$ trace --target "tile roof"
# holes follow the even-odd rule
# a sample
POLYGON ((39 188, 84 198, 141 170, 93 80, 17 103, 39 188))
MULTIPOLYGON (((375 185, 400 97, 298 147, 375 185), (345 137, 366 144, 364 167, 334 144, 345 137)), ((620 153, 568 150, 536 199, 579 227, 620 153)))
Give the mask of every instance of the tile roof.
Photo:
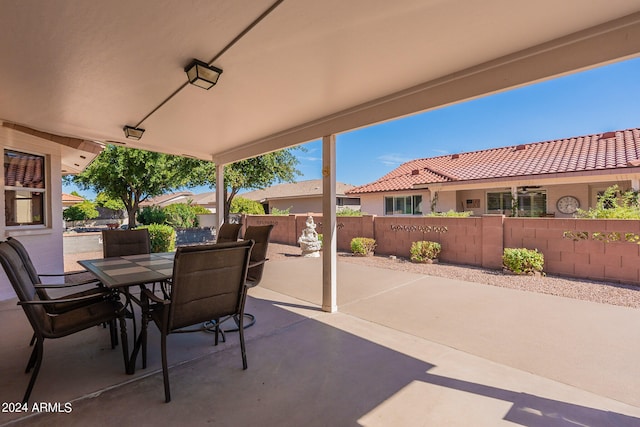
POLYGON ((412 189, 414 184, 424 184, 496 178, 502 178, 624 168, 640 166, 640 129, 633 129, 541 142, 414 160, 405 163, 376 181, 350 190, 347 194, 355 194, 412 189))
POLYGON ((86 200, 83 197, 70 194, 62 193, 62 203, 65 204, 74 204, 82 202, 86 200))
POLYGON ((195 195, 190 191, 182 191, 180 192, 168 193, 152 198, 146 200, 140 203, 140 207, 151 206, 158 206, 163 207, 173 203, 186 203, 195 195))
MULTIPOLYGON (((238 194, 242 197, 257 201, 262 201, 272 199, 277 199, 310 196, 320 196, 322 193, 322 179, 309 180, 292 183, 285 183, 276 185, 259 190, 238 194)), ((355 186, 338 182, 336 185, 336 194, 339 196, 344 195, 355 186)))

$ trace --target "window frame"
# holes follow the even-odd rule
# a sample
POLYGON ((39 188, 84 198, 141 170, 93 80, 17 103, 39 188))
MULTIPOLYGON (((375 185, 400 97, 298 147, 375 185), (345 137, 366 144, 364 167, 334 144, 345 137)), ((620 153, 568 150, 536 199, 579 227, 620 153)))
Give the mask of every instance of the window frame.
POLYGON ((422 208, 423 198, 423 194, 409 194, 411 195, 385 196, 383 201, 384 207, 384 216, 422 216, 423 212, 422 208), (389 202, 391 202, 392 209, 390 214, 388 210, 389 202), (402 204, 402 209, 397 209, 400 204, 402 204), (411 206, 407 210, 407 205, 411 206), (401 213, 395 213, 401 210, 401 213), (407 211, 411 211, 408 214, 407 211))
MULTIPOLYGON (((500 213, 508 212, 512 213, 513 209, 512 203, 513 197, 510 190, 505 190, 493 191, 487 190, 485 194, 486 202, 486 213, 491 214, 491 213, 502 212, 500 213), (490 202, 490 195, 498 195, 497 200, 500 200, 500 209, 492 209, 490 202)), ((535 195, 531 193, 527 194, 518 193, 517 196, 518 217, 537 217, 541 215, 545 215, 547 211, 548 195, 548 189, 541 189, 536 192, 539 194, 544 194, 544 208, 540 214, 535 216, 533 215, 535 208, 539 207, 534 201, 535 195), (527 205, 529 210, 525 211, 522 207, 527 205), (529 203, 524 203, 525 198, 527 198, 529 203)), ((494 196, 494 201, 496 200, 494 196)))
MULTIPOLYGON (((27 150, 17 149, 5 146, 3 152, 3 193, 5 209, 4 227, 8 230, 45 229, 49 227, 49 213, 50 205, 49 194, 50 190, 49 185, 50 178, 49 174, 50 168, 49 158, 46 154, 33 152, 27 150), (6 168, 5 160, 8 154, 13 154, 19 156, 35 157, 41 159, 42 165, 41 176, 42 174, 42 187, 33 187, 25 186, 7 185, 6 168), (24 193, 29 193, 30 197, 25 200, 31 200, 32 194, 39 194, 41 201, 40 207, 41 211, 41 217, 40 221, 22 222, 9 222, 9 209, 7 192, 24 193)), ((35 216, 31 213, 32 219, 35 216)))

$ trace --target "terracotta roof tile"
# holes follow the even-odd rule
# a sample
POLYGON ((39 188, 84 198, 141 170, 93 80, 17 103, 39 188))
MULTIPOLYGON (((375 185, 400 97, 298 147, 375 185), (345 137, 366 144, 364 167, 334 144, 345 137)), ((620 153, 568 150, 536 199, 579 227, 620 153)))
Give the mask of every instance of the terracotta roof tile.
POLYGON ((349 194, 405 190, 413 188, 413 184, 424 184, 457 181, 549 174, 606 169, 614 169, 639 166, 640 162, 640 129, 635 128, 627 130, 512 146, 444 156, 412 160, 403 164, 374 182, 349 190, 349 194), (419 170, 419 174, 413 174, 415 170, 419 170))

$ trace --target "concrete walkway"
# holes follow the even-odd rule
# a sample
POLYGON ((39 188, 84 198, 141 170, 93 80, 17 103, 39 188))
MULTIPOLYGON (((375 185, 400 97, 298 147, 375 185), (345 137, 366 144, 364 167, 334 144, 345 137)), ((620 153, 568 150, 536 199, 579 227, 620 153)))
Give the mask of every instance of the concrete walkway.
MULTIPOLYGON (((23 418, 17 425, 81 425, 352 426, 488 426, 511 425, 538 426, 640 426, 640 330, 640 310, 606 305, 338 262, 338 314, 320 312, 321 290, 321 267, 319 258, 270 261, 261 286, 252 290, 247 310, 256 315, 258 322, 246 331, 249 369, 243 372, 236 334, 229 332, 227 342, 213 348, 210 333, 178 334, 169 337, 170 372, 173 401, 164 404, 157 332, 150 333, 149 367, 131 376, 124 375, 119 352, 108 349, 108 333, 96 328, 85 336, 47 342, 42 372, 33 394, 33 402, 71 402, 73 412, 23 418)), ((28 326, 21 311, 6 303, 0 306, 2 324, 17 324, 16 331, 8 334, 15 346, 2 345, 1 399, 5 402, 20 400, 29 377, 21 374, 28 355, 28 326)), ((0 423, 18 419, 25 415, 0 413, 0 423)))

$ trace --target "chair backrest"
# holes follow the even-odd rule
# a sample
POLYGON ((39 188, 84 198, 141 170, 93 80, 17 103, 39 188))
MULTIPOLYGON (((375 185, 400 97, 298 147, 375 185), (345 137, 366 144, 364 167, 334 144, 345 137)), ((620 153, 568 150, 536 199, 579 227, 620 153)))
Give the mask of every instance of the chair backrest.
POLYGON ((223 223, 219 228, 216 238, 216 243, 221 243, 234 242, 238 241, 239 236, 242 225, 240 224, 223 223))
MULTIPOLYGON (((20 301, 24 302, 38 300, 34 284, 20 255, 10 243, 5 241, 0 243, 0 261, 6 274, 20 301)), ((42 305, 21 305, 34 330, 43 330, 45 318, 48 316, 42 305)))
POLYGON ((253 241, 241 241, 232 243, 179 247, 176 252, 174 260, 173 279, 171 287, 171 304, 169 314, 168 332, 187 326, 242 312, 244 303, 245 282, 253 241))
POLYGON ((8 237, 7 242, 11 246, 12 246, 21 258, 29 275, 31 279, 34 284, 40 284, 41 282, 40 278, 38 274, 26 249, 22 243, 16 239, 12 237, 8 237))
MULTIPOLYGON (((27 272, 28 273, 33 284, 42 284, 41 280, 26 249, 23 244, 13 237, 9 237, 6 242, 17 252, 21 259, 27 272)), ((36 290, 38 295, 41 300, 49 300, 50 298, 46 290, 41 288, 36 290)))
POLYGON ((148 229, 142 229, 122 230, 102 230, 103 248, 103 254, 104 258, 132 255, 147 254, 151 253, 150 246, 150 238, 148 229))
POLYGON ((252 287, 257 285, 261 280, 267 255, 269 241, 270 235, 275 225, 271 224, 272 225, 256 226, 248 226, 244 235, 244 240, 253 240, 255 244, 251 252, 251 262, 260 262, 260 264, 249 268, 247 277, 248 285, 252 287))

